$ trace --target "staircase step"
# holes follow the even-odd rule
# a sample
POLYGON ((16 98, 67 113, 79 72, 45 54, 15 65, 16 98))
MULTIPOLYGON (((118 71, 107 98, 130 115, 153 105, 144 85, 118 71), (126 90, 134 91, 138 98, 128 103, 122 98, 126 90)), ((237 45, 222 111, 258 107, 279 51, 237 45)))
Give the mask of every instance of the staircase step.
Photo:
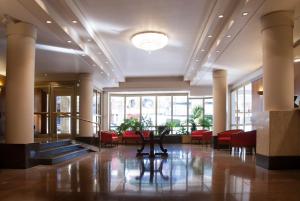
POLYGON ((50 142, 40 143, 39 148, 40 146, 40 150, 53 148, 56 147, 68 145, 72 144, 72 141, 68 139, 64 140, 52 141, 50 142))
POLYGON ((75 151, 83 148, 82 147, 82 146, 78 144, 71 144, 69 145, 60 146, 56 147, 52 147, 47 149, 43 149, 38 152, 38 158, 40 158, 50 156, 56 155, 71 151, 75 151))
POLYGON ((89 150, 85 148, 81 148, 81 149, 75 151, 71 151, 65 152, 61 154, 54 155, 50 155, 46 157, 38 158, 35 159, 39 161, 39 164, 46 165, 50 165, 55 164, 68 160, 75 158, 88 153, 89 151, 89 150))

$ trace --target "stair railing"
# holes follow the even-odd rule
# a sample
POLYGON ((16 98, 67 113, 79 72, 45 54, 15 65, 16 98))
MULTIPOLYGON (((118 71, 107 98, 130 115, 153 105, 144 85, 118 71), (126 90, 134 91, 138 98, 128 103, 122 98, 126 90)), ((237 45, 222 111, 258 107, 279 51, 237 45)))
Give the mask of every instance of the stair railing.
MULTIPOLYGON (((85 122, 89 123, 94 124, 98 127, 98 132, 101 133, 101 123, 94 122, 86 119, 81 118, 77 116, 70 115, 69 113, 59 112, 54 112, 52 113, 56 115, 56 117, 70 117, 70 118, 85 122)), ((98 135, 99 139, 99 152, 101 149, 101 136, 100 134, 98 135)), ((100 114, 99 116, 101 116, 100 114)))

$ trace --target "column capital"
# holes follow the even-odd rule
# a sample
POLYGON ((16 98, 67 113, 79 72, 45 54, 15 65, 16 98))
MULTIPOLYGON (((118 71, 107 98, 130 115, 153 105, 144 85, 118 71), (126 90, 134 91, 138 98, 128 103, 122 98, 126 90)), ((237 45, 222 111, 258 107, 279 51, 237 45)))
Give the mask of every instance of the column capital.
POLYGON ((21 35, 29 37, 31 37, 36 40, 37 36, 37 30, 35 26, 29 23, 23 22, 10 22, 12 23, 8 23, 6 29, 6 34, 7 36, 14 35, 21 35))
POLYGON ((271 12, 266 14, 261 17, 261 22, 262 30, 263 32, 266 28, 267 29, 280 26, 288 26, 292 27, 294 26, 294 22, 293 15, 294 17, 294 12, 290 10, 280 10, 282 11, 277 11, 271 12))
POLYGON ((213 78, 226 77, 227 77, 227 70, 221 69, 214 69, 213 72, 213 78))
POLYGON ((79 80, 92 80, 93 78, 92 74, 90 73, 82 73, 80 74, 79 75, 79 80))

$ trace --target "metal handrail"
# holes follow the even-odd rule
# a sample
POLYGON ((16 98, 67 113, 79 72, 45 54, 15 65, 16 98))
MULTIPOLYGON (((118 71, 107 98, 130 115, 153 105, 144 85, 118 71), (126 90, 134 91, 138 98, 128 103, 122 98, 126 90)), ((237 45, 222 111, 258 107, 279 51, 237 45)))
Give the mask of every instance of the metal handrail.
MULTIPOLYGON (((93 124, 96 124, 97 125, 99 129, 99 134, 101 131, 101 123, 94 122, 86 119, 83 119, 79 117, 68 114, 70 113, 62 112, 54 112, 51 114, 57 114, 55 115, 59 114, 60 116, 73 118, 74 119, 86 122, 93 124)), ((101 151, 101 142, 100 144, 101 139, 101 135, 100 134, 98 135, 99 139, 99 151, 101 151)))

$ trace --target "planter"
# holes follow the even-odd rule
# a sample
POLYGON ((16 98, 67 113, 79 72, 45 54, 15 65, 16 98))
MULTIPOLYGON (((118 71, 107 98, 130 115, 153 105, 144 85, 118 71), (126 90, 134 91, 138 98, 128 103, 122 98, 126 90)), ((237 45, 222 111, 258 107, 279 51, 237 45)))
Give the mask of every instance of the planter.
POLYGON ((191 135, 183 135, 182 134, 181 139, 182 144, 190 144, 191 142, 191 135))

